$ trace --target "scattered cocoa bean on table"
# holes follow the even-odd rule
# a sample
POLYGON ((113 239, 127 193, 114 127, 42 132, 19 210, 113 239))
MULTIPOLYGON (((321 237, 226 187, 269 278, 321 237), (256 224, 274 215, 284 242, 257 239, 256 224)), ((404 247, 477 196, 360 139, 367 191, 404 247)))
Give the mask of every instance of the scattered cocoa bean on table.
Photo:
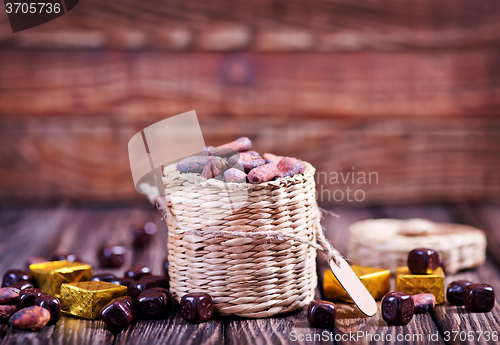
POLYGON ((18 311, 18 309, 17 305, 0 305, 0 318, 7 319, 11 316, 18 311))
POLYGON ((4 305, 7 304, 17 304, 19 300, 19 296, 20 290, 16 288, 12 287, 3 287, 5 288, 0 288, 0 304, 4 305))
POLYGON ((32 306, 20 310, 11 316, 9 320, 9 325, 14 328, 36 331, 41 329, 49 322, 50 318, 50 312, 46 309, 42 307, 38 306, 32 306))
POLYGON ((414 312, 417 313, 424 313, 431 310, 435 307, 436 301, 435 296, 429 293, 423 293, 421 294, 416 294, 412 296, 414 301, 414 312))
POLYGON ((256 184, 272 180, 278 173, 278 169, 274 163, 267 163, 269 164, 262 165, 251 170, 247 175, 249 182, 256 184))

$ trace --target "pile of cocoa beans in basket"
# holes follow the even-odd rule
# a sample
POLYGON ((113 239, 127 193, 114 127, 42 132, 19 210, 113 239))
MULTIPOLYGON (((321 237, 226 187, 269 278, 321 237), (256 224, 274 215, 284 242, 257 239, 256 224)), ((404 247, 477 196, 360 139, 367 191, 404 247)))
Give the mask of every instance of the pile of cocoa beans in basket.
POLYGON ((216 178, 225 182, 240 183, 250 182, 256 184, 272 180, 276 178, 290 177, 304 172, 304 164, 296 158, 277 156, 273 154, 266 153, 261 156, 255 151, 251 151, 252 143, 250 139, 246 137, 242 137, 234 141, 217 147, 207 146, 204 150, 201 156, 194 156, 188 157, 178 162, 177 166, 177 170, 182 173, 200 173, 202 177, 208 178, 216 178))

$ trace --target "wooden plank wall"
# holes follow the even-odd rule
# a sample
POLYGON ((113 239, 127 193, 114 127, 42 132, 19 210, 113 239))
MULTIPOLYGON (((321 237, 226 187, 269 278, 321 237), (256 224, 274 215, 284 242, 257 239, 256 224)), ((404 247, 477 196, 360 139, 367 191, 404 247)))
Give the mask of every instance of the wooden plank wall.
MULTIPOLYGON (((191 2, 154 0, 146 2, 123 0, 108 2, 86 0, 68 14, 42 26, 12 35, 6 17, 0 14, 0 202, 46 202, 64 199, 74 202, 113 202, 142 200, 133 187, 127 158, 127 141, 141 129, 164 118, 193 109, 197 110, 206 143, 216 145, 243 135, 251 137, 259 151, 295 156, 310 161, 321 173, 378 172, 379 184, 362 185, 366 203, 437 201, 479 201, 500 199, 500 53, 500 3, 494 0, 477 3, 449 0, 438 2, 420 0, 408 5, 371 0, 353 3, 340 0, 310 3, 297 1, 222 2, 217 0, 191 2)), ((333 203, 337 202, 332 195, 340 186, 321 180, 333 203)), ((328 202, 327 192, 321 200, 328 202)))

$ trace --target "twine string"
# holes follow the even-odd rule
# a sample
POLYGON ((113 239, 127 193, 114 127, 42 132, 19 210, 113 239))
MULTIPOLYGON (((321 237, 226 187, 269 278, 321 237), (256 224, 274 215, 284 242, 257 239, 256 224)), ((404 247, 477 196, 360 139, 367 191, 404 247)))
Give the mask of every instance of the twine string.
MULTIPOLYGON (((177 226, 177 229, 168 229, 177 234, 190 234, 202 237, 222 237, 222 236, 234 238, 251 238, 266 237, 272 240, 277 240, 281 241, 286 240, 302 243, 321 251, 325 256, 328 262, 333 261, 337 266, 341 266, 339 260, 343 256, 329 243, 324 234, 324 228, 321 226, 319 218, 316 222, 316 243, 300 238, 296 236, 274 231, 259 231, 255 232, 239 231, 212 230, 194 229, 184 227, 175 220, 169 208, 166 204, 164 200, 159 200, 159 198, 154 198, 150 197, 150 201, 156 204, 156 206, 162 213, 162 217, 164 220, 168 219, 177 226)), ((330 212, 320 208, 320 213, 330 213, 330 212)), ((338 216, 332 213, 333 216, 338 216)))

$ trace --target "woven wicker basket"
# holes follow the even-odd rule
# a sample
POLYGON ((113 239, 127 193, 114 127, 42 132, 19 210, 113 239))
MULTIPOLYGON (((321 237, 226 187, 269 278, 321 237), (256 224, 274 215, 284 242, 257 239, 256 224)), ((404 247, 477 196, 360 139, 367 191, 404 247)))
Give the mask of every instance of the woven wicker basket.
POLYGON ((394 273, 397 266, 406 266, 408 253, 413 249, 420 247, 433 249, 439 252, 442 260, 443 266, 447 274, 452 274, 462 269, 475 267, 485 262, 486 250, 486 236, 481 230, 465 225, 442 223, 434 223, 428 220, 420 219, 399 220, 395 219, 370 219, 352 224, 349 229, 348 246, 348 256, 352 264, 390 269, 394 273))
POLYGON ((306 167, 303 174, 255 185, 249 184, 224 183, 215 179, 206 180, 197 174, 181 174, 175 170, 175 165, 164 168, 164 181, 166 188, 165 207, 168 230, 168 250, 170 285, 174 298, 178 301, 185 293, 206 292, 213 296, 215 312, 222 315, 236 315, 255 318, 272 316, 306 306, 314 297, 317 283, 316 268, 316 248, 310 244, 315 244, 318 233, 324 238, 319 222, 320 214, 317 206, 314 176, 315 169, 304 161, 306 167))

